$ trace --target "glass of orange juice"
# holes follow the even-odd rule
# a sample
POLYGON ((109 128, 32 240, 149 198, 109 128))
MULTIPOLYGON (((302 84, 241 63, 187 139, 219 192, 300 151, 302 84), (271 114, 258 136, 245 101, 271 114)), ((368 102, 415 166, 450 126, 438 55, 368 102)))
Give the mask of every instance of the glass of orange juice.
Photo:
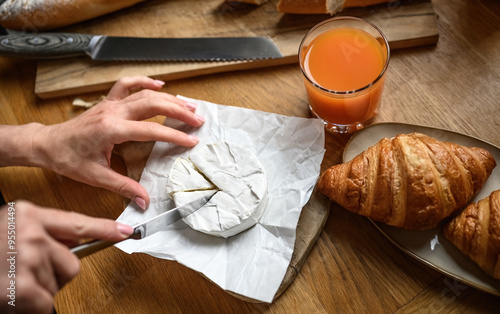
POLYGON ((361 128, 375 116, 380 105, 385 78, 385 74, 389 64, 390 50, 386 37, 381 30, 371 23, 362 19, 353 17, 336 17, 325 20, 313 27, 302 40, 299 49, 299 60, 312 113, 323 120, 328 131, 342 133, 351 133, 361 128))

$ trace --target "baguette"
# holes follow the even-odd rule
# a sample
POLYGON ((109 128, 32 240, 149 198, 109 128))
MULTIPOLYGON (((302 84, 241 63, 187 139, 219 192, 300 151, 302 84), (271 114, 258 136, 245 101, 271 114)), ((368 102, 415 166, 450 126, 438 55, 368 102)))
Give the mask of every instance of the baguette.
POLYGON ((362 7, 395 1, 397 0, 280 0, 277 6, 278 11, 283 13, 300 14, 329 14, 333 15, 341 11, 345 8, 352 7, 362 7))
POLYGON ((500 279, 500 189, 492 192, 489 196, 475 203, 471 204, 463 211, 459 215, 455 217, 443 227, 443 235, 463 253, 482 268, 487 274, 497 279, 500 279))
POLYGON ((401 134, 391 139, 385 138, 355 157, 351 161, 331 167, 324 172, 319 180, 318 187, 321 192, 348 210, 386 224, 409 230, 422 230, 434 228, 444 219, 465 206, 484 185, 496 164, 492 155, 484 149, 473 147, 466 147, 450 142, 443 142, 419 133, 401 134))
POLYGON ((239 0, 239 2, 250 3, 250 4, 261 5, 269 1, 267 0, 239 0))
POLYGON ((87 20, 125 8, 146 0, 7 0, 0 5, 0 24, 4 27, 8 29, 33 32, 48 30, 62 27, 87 20))

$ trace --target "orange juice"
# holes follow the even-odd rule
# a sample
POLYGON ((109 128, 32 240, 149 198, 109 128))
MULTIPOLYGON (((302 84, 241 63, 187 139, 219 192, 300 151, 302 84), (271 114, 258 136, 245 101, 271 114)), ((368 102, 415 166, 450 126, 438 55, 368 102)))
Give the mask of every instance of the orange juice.
POLYGON ((302 45, 300 51, 301 65, 305 78, 305 84, 311 108, 315 114, 327 122, 337 125, 347 126, 365 121, 373 117, 380 102, 384 81, 384 74, 387 66, 388 56, 388 47, 364 30, 351 27, 340 27, 326 30, 315 37, 308 43, 302 45))

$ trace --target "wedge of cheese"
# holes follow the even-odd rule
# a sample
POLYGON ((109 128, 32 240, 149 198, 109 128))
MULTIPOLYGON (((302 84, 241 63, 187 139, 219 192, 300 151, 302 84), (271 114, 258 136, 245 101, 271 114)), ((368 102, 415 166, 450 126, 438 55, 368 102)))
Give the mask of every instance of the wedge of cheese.
POLYGON ((268 181, 266 173, 261 163, 252 151, 234 143, 218 142, 195 148, 187 159, 179 158, 175 161, 170 172, 167 187, 167 192, 172 198, 177 206, 188 203, 199 198, 205 194, 213 194, 207 205, 192 213, 180 211, 185 223, 195 230, 212 235, 226 238, 237 234, 255 225, 262 215, 267 204, 268 192, 268 181))

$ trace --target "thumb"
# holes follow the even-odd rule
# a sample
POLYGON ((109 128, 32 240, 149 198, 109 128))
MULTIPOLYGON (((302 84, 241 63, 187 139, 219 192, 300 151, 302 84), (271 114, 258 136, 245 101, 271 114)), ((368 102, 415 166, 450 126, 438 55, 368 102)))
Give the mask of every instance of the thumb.
POLYGON ((105 171, 101 173, 100 179, 96 186, 98 186, 114 192, 132 200, 143 210, 144 210, 149 206, 150 200, 148 193, 143 186, 136 181, 126 176, 120 174, 116 172, 110 168, 104 167, 105 171))

